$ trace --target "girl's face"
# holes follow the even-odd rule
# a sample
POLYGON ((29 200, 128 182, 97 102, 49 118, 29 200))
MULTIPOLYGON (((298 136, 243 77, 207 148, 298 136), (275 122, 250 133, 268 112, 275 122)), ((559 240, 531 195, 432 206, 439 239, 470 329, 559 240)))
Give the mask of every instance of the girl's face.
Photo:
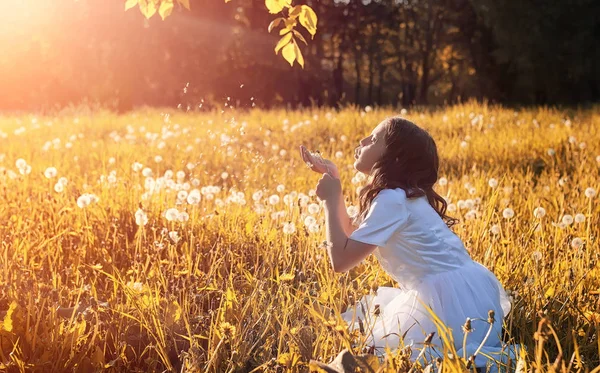
POLYGON ((383 155, 385 148, 384 134, 386 130, 386 122, 384 121, 379 124, 372 132, 370 135, 360 140, 359 146, 355 148, 355 157, 354 168, 359 171, 365 174, 370 175, 374 165, 383 155))

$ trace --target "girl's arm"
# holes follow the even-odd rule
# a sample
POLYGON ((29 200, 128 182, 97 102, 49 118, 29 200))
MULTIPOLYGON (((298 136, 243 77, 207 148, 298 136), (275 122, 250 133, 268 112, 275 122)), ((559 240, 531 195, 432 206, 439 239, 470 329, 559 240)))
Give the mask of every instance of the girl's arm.
POLYGON ((345 272, 357 265, 374 250, 376 246, 356 241, 348 238, 350 234, 345 231, 350 229, 350 220, 345 209, 345 204, 342 198, 325 199, 326 234, 328 244, 327 249, 333 268, 335 272, 345 272), (345 229, 344 224, 348 224, 345 229), (342 207, 344 212, 342 214, 342 207))
POLYGON ((349 236, 355 229, 356 228, 352 225, 351 220, 347 212, 347 208, 345 204, 343 193, 341 193, 339 199, 339 211, 338 213, 341 220, 342 225, 343 229, 347 236, 349 236))

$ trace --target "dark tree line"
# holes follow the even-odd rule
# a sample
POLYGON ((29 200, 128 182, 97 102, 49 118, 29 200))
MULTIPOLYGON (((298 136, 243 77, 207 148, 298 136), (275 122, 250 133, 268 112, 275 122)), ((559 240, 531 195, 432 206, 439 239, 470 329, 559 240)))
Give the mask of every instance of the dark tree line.
POLYGON ((515 0, 306 0, 319 16, 317 35, 302 48, 306 68, 292 67, 273 51, 278 34, 265 30, 274 16, 266 13, 263 0, 246 0, 191 2, 192 10, 177 9, 164 22, 157 17, 147 20, 137 11, 124 12, 121 2, 56 0, 55 4, 34 19, 8 12, 0 14, 1 32, 0 83, 0 110, 39 109, 89 102, 125 110, 141 105, 163 105, 195 108, 228 103, 235 106, 249 106, 253 102, 262 106, 293 105, 416 105, 451 103, 470 98, 487 99, 505 103, 532 104, 569 104, 597 101, 600 96, 600 3, 595 0, 549 1, 515 0))

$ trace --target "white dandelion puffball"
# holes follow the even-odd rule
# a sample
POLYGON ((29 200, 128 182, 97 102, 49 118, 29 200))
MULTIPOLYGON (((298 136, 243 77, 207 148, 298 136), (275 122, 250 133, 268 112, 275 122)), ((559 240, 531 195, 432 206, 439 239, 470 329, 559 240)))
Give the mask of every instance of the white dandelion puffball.
POLYGON ((165 217, 167 220, 168 221, 174 221, 178 220, 179 215, 179 211, 175 208, 168 208, 165 213, 165 217))
POLYGON ((335 153, 335 157, 338 159, 339 159, 343 158, 343 153, 342 151, 338 151, 335 153))
POLYGON ((170 231, 168 235, 169 235, 170 239, 175 243, 177 243, 180 239, 178 232, 174 231, 170 231))
POLYGON ((57 169, 54 167, 48 167, 44 172, 44 176, 49 179, 57 176, 57 169))
POLYGON ((549 148, 547 151, 547 154, 550 156, 554 156, 556 153, 554 149, 553 148, 549 148))
POLYGON ((229 177, 229 173, 227 172, 222 172, 221 177, 221 179, 225 180, 229 177))
POLYGON ((189 215, 188 213, 184 211, 179 214, 177 219, 178 219, 179 222, 187 222, 189 219, 189 215))
POLYGON ((591 199, 592 198, 596 196, 596 190, 594 188, 590 187, 588 187, 587 189, 586 187, 585 193, 584 191, 586 197, 591 199))
POLYGON ((579 224, 584 222, 585 220, 585 215, 581 213, 579 213, 575 215, 574 219, 575 223, 577 223, 579 224))
POLYGON ((449 183, 448 182, 447 178, 443 177, 442 177, 438 180, 438 184, 441 186, 445 186, 449 183))
POLYGON ((562 217, 561 222, 565 224, 566 225, 570 225, 572 224, 574 220, 572 215, 567 214, 562 217))
POLYGON ((54 188, 55 192, 60 193, 62 193, 64 190, 64 185, 62 183, 58 182, 54 185, 54 188))
POLYGON ((571 247, 574 249, 579 249, 583 246, 583 242, 584 243, 582 239, 578 237, 575 237, 571 242, 571 247))
POLYGON ((25 165, 24 167, 19 169, 19 172, 23 175, 27 175, 31 173, 32 167, 29 165, 25 165))
POLYGON ((260 201, 263 195, 263 192, 259 190, 259 191, 254 192, 252 196, 253 201, 258 202, 260 201))
POLYGON ((82 194, 77 200, 77 206, 82 209, 90 205, 92 201, 92 200, 88 194, 82 194))
POLYGON ((269 197, 269 204, 274 205, 278 204, 280 200, 280 197, 277 195, 274 194, 269 197))
POLYGON ((304 219, 304 223, 306 227, 310 227, 312 225, 316 223, 316 219, 312 216, 308 216, 304 219))
POLYGON ((498 225, 494 225, 490 228, 490 232, 494 235, 496 235, 500 234, 501 231, 499 226, 498 225))
POLYGON ((534 251, 532 254, 532 259, 533 257, 534 261, 540 261, 542 258, 542 253, 539 251, 534 251))
POLYGON ((498 185, 498 181, 494 178, 490 178, 488 181, 488 185, 492 188, 496 188, 498 185))
POLYGON ((158 163, 162 162, 163 159, 162 156, 158 155, 156 155, 154 159, 155 162, 158 163))
POLYGON ((538 218, 539 219, 543 218, 546 214, 546 210, 542 207, 536 207, 533 212, 534 217, 538 218))
POLYGON ((27 166, 27 163, 24 159, 20 158, 16 160, 15 164, 18 169, 21 169, 27 166))
POLYGON ((469 143, 465 141, 461 141, 460 146, 460 147, 464 149, 465 148, 467 148, 468 144, 469 143))
POLYGON ((188 195, 187 191, 183 190, 179 190, 177 194, 177 199, 181 201, 185 201, 188 195))
POLYGON ((199 203, 201 199, 201 194, 199 190, 197 189, 192 189, 187 196, 187 203, 191 205, 195 205, 199 203))
POLYGON ((310 225, 308 228, 309 232, 314 234, 319 232, 320 228, 319 224, 315 224, 317 223, 310 225))
POLYGON ((596 156, 596 162, 599 163, 600 163, 600 155, 596 156))
POLYGON ((142 164, 138 162, 134 162, 132 165, 132 169, 134 172, 138 172, 142 170, 143 166, 142 164))
POLYGON ((319 205, 315 203, 310 203, 308 207, 308 212, 313 215, 318 213, 320 209, 320 207, 319 205))
POLYGON ((284 234, 293 234, 296 230, 296 228, 293 222, 289 222, 284 224, 283 231, 284 234))
POLYGON ((285 186, 283 184, 279 184, 276 188, 276 190, 278 193, 282 193, 285 189, 285 186))
POLYGON ((185 172, 180 170, 181 171, 177 171, 176 176, 177 180, 183 181, 183 178, 184 180, 186 175, 185 172))
POLYGON ((141 226, 145 226, 148 222, 148 218, 146 214, 142 209, 138 209, 135 214, 135 219, 136 225, 141 226))
POLYGON ((457 207, 454 203, 450 203, 449 205, 448 203, 447 210, 448 212, 452 213, 456 212, 457 208, 457 207))
POLYGON ((503 211, 503 216, 505 219, 509 219, 513 218, 515 214, 513 209, 509 208, 505 208, 503 211))
POLYGON ((142 170, 142 175, 145 177, 151 177, 152 175, 152 170, 148 167, 147 167, 142 170))
POLYGON ((347 212, 350 218, 355 218, 358 213, 359 212, 357 207, 353 205, 347 207, 347 212))

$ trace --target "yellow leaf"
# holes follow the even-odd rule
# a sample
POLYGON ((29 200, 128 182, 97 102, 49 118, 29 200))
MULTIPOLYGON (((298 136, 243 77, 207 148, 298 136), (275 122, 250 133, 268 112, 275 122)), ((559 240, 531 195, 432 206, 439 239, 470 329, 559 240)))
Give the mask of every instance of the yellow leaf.
POLYGON ((280 12, 286 7, 290 7, 291 5, 291 0, 265 0, 265 4, 267 8, 271 14, 275 14, 280 12))
POLYGON ((283 48, 282 53, 283 57, 291 64, 289 65, 293 66, 293 63, 296 58, 295 49, 294 44, 290 43, 283 48))
POLYGON ((126 11, 130 9, 136 5, 138 4, 138 0, 126 0, 125 5, 125 9, 126 11))
POLYGON ((276 28, 284 19, 280 17, 275 19, 269 24, 268 29, 269 34, 275 26, 276 28))
POLYGON ((317 24, 318 20, 316 14, 312 8, 306 5, 302 5, 302 11, 299 18, 301 23, 313 37, 316 33, 317 24))
POLYGON ((295 41, 294 44, 294 49, 298 63, 300 64, 303 69, 304 67, 304 59, 302 53, 299 48, 297 43, 295 41))
POLYGON ((280 39, 275 48, 275 53, 277 54, 280 49, 290 42, 292 35, 291 33, 288 33, 280 39))
POLYGON ((138 0, 140 10, 145 17, 149 19, 150 18, 156 13, 157 9, 155 2, 152 0, 138 0))
POLYGON ((177 0, 180 4, 188 10, 190 10, 190 5, 189 0, 177 0))
POLYGON ((174 6, 173 1, 174 0, 163 0, 160 5, 159 12, 160 15, 163 20, 171 14, 174 6))
POLYGON ((12 331, 13 327, 12 319, 12 315, 17 306, 17 302, 16 301, 12 301, 6 314, 3 321, 3 330, 10 332, 12 331))

